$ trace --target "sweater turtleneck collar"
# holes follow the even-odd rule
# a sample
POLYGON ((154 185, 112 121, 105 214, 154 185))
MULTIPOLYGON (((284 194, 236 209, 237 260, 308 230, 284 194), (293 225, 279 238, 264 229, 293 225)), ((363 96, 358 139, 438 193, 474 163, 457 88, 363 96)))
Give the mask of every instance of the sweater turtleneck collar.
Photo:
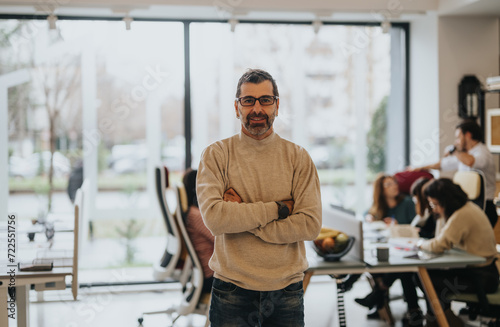
POLYGON ((239 135, 239 139, 244 143, 250 146, 265 146, 270 144, 276 139, 277 135, 274 130, 273 131, 270 135, 265 138, 261 140, 257 140, 253 138, 252 138, 241 131, 240 131, 239 135))

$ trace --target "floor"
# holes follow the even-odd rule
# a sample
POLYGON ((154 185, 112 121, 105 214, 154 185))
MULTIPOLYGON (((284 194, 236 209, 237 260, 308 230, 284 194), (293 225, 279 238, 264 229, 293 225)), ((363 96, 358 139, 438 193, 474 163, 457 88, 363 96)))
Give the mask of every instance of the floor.
MULTIPOLYGON (((174 304, 180 295, 178 284, 172 283, 150 286, 128 286, 94 287, 81 289, 78 300, 73 302, 69 290, 45 292, 42 300, 38 294, 32 291, 30 295, 32 303, 30 307, 31 326, 40 327, 107 327, 112 326, 129 327, 135 327, 139 325, 137 319, 146 311, 163 310, 174 304)), ((334 280, 326 276, 313 276, 305 296, 305 304, 306 326, 319 327, 329 327, 338 326, 338 313, 336 307, 336 288, 334 280)), ((354 298, 366 295, 369 288, 368 283, 365 279, 361 279, 354 285, 353 289, 345 294, 347 325, 352 326, 380 327, 387 325, 379 320, 366 320, 367 310, 354 302, 354 298)), ((144 316, 143 327, 171 326, 171 318, 164 314, 144 316)), ((190 317, 181 317, 174 325, 180 327, 204 326, 205 321, 203 316, 194 315, 190 317)), ((407 307, 402 300, 395 300, 390 303, 397 327, 402 326, 401 320, 407 307)), ((391 289, 391 294, 402 294, 400 285, 397 281, 391 289)), ((114 275, 117 281, 128 273, 115 271, 114 275)), ((458 303, 452 307, 457 313, 462 305, 458 303)), ((425 309, 425 301, 421 300, 420 306, 425 309)), ((467 326, 479 326, 478 321, 467 326)))

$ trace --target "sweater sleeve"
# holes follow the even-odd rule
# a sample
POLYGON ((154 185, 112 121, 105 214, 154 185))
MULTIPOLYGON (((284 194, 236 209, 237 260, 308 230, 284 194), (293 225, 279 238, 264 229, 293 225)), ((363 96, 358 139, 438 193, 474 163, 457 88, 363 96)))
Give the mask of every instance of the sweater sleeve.
POLYGON ((197 176, 197 192, 199 207, 205 224, 214 236, 220 235, 226 233, 237 233, 249 231, 259 227, 261 227, 278 218, 278 208, 275 202, 263 203, 264 202, 250 203, 245 203, 227 202, 223 200, 224 193, 228 187, 226 181, 227 157, 221 144, 216 143, 206 148, 202 155, 197 176))
POLYGON ((264 226, 261 226, 251 231, 255 235, 265 241, 270 243, 283 244, 315 239, 320 231, 322 223, 322 212, 320 188, 319 180, 316 169, 310 157, 305 150, 301 149, 301 153, 293 174, 293 184, 292 195, 294 202, 294 209, 292 214, 285 219, 278 220, 274 220, 264 226))
POLYGON ((423 242, 421 246, 422 249, 431 252, 438 253, 442 253, 447 250, 451 249, 455 245, 459 245, 465 233, 467 232, 468 228, 459 222, 452 216, 445 224, 440 233, 434 238, 423 242))

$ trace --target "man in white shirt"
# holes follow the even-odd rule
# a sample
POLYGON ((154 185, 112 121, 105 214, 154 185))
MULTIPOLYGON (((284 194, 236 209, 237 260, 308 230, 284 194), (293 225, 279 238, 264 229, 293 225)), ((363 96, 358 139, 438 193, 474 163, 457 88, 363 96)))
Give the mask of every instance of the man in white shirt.
POLYGON ((443 158, 437 162, 414 170, 437 169, 448 171, 454 170, 463 171, 478 170, 482 171, 485 177, 486 193, 486 205, 485 212, 493 228, 498 220, 495 204, 492 202, 495 196, 496 180, 496 175, 494 162, 494 158, 486 146, 482 141, 483 137, 481 128, 474 120, 465 120, 456 126, 455 137, 456 137, 454 146, 447 149, 443 158))

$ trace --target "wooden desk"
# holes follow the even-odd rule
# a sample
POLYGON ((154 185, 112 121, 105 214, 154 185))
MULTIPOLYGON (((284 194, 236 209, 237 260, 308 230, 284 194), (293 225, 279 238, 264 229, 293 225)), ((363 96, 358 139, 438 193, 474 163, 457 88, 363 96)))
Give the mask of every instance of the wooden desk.
MULTIPOLYGON (((49 289, 52 285, 52 284, 57 285, 61 283, 65 285, 65 277, 72 274, 72 268, 55 268, 51 271, 45 272, 20 272, 16 270, 15 276, 16 298, 17 309, 15 311, 15 317, 18 327, 29 327, 29 292, 31 285, 42 285, 49 289)), ((8 302, 8 289, 11 278, 11 276, 5 273, 10 270, 10 267, 2 266, 0 268, 0 326, 9 326, 9 314, 11 314, 7 308, 10 308, 10 302, 8 302)))
POLYGON ((304 282, 304 289, 306 289, 312 275, 359 274, 364 272, 377 273, 412 272, 417 273, 422 283, 426 295, 433 308, 440 326, 445 327, 449 326, 430 278, 427 269, 439 269, 464 267, 468 265, 485 262, 484 258, 472 255, 466 252, 454 249, 447 252, 443 255, 439 257, 425 261, 421 260, 404 258, 399 256, 392 256, 388 262, 379 262, 371 256, 370 251, 366 251, 364 262, 347 257, 342 258, 340 262, 326 262, 312 250, 307 251, 309 267, 305 273, 304 282))
POLYGON ((448 324, 431 280, 428 273, 427 269, 437 269, 458 268, 465 267, 469 265, 484 263, 486 260, 482 257, 476 256, 460 250, 452 249, 441 256, 428 260, 409 259, 401 256, 391 256, 388 262, 378 262, 374 257, 369 254, 365 254, 365 261, 367 264, 369 272, 393 272, 393 268, 399 271, 413 271, 417 272, 424 288, 425 293, 432 307, 440 326, 444 327, 448 327, 448 324))

